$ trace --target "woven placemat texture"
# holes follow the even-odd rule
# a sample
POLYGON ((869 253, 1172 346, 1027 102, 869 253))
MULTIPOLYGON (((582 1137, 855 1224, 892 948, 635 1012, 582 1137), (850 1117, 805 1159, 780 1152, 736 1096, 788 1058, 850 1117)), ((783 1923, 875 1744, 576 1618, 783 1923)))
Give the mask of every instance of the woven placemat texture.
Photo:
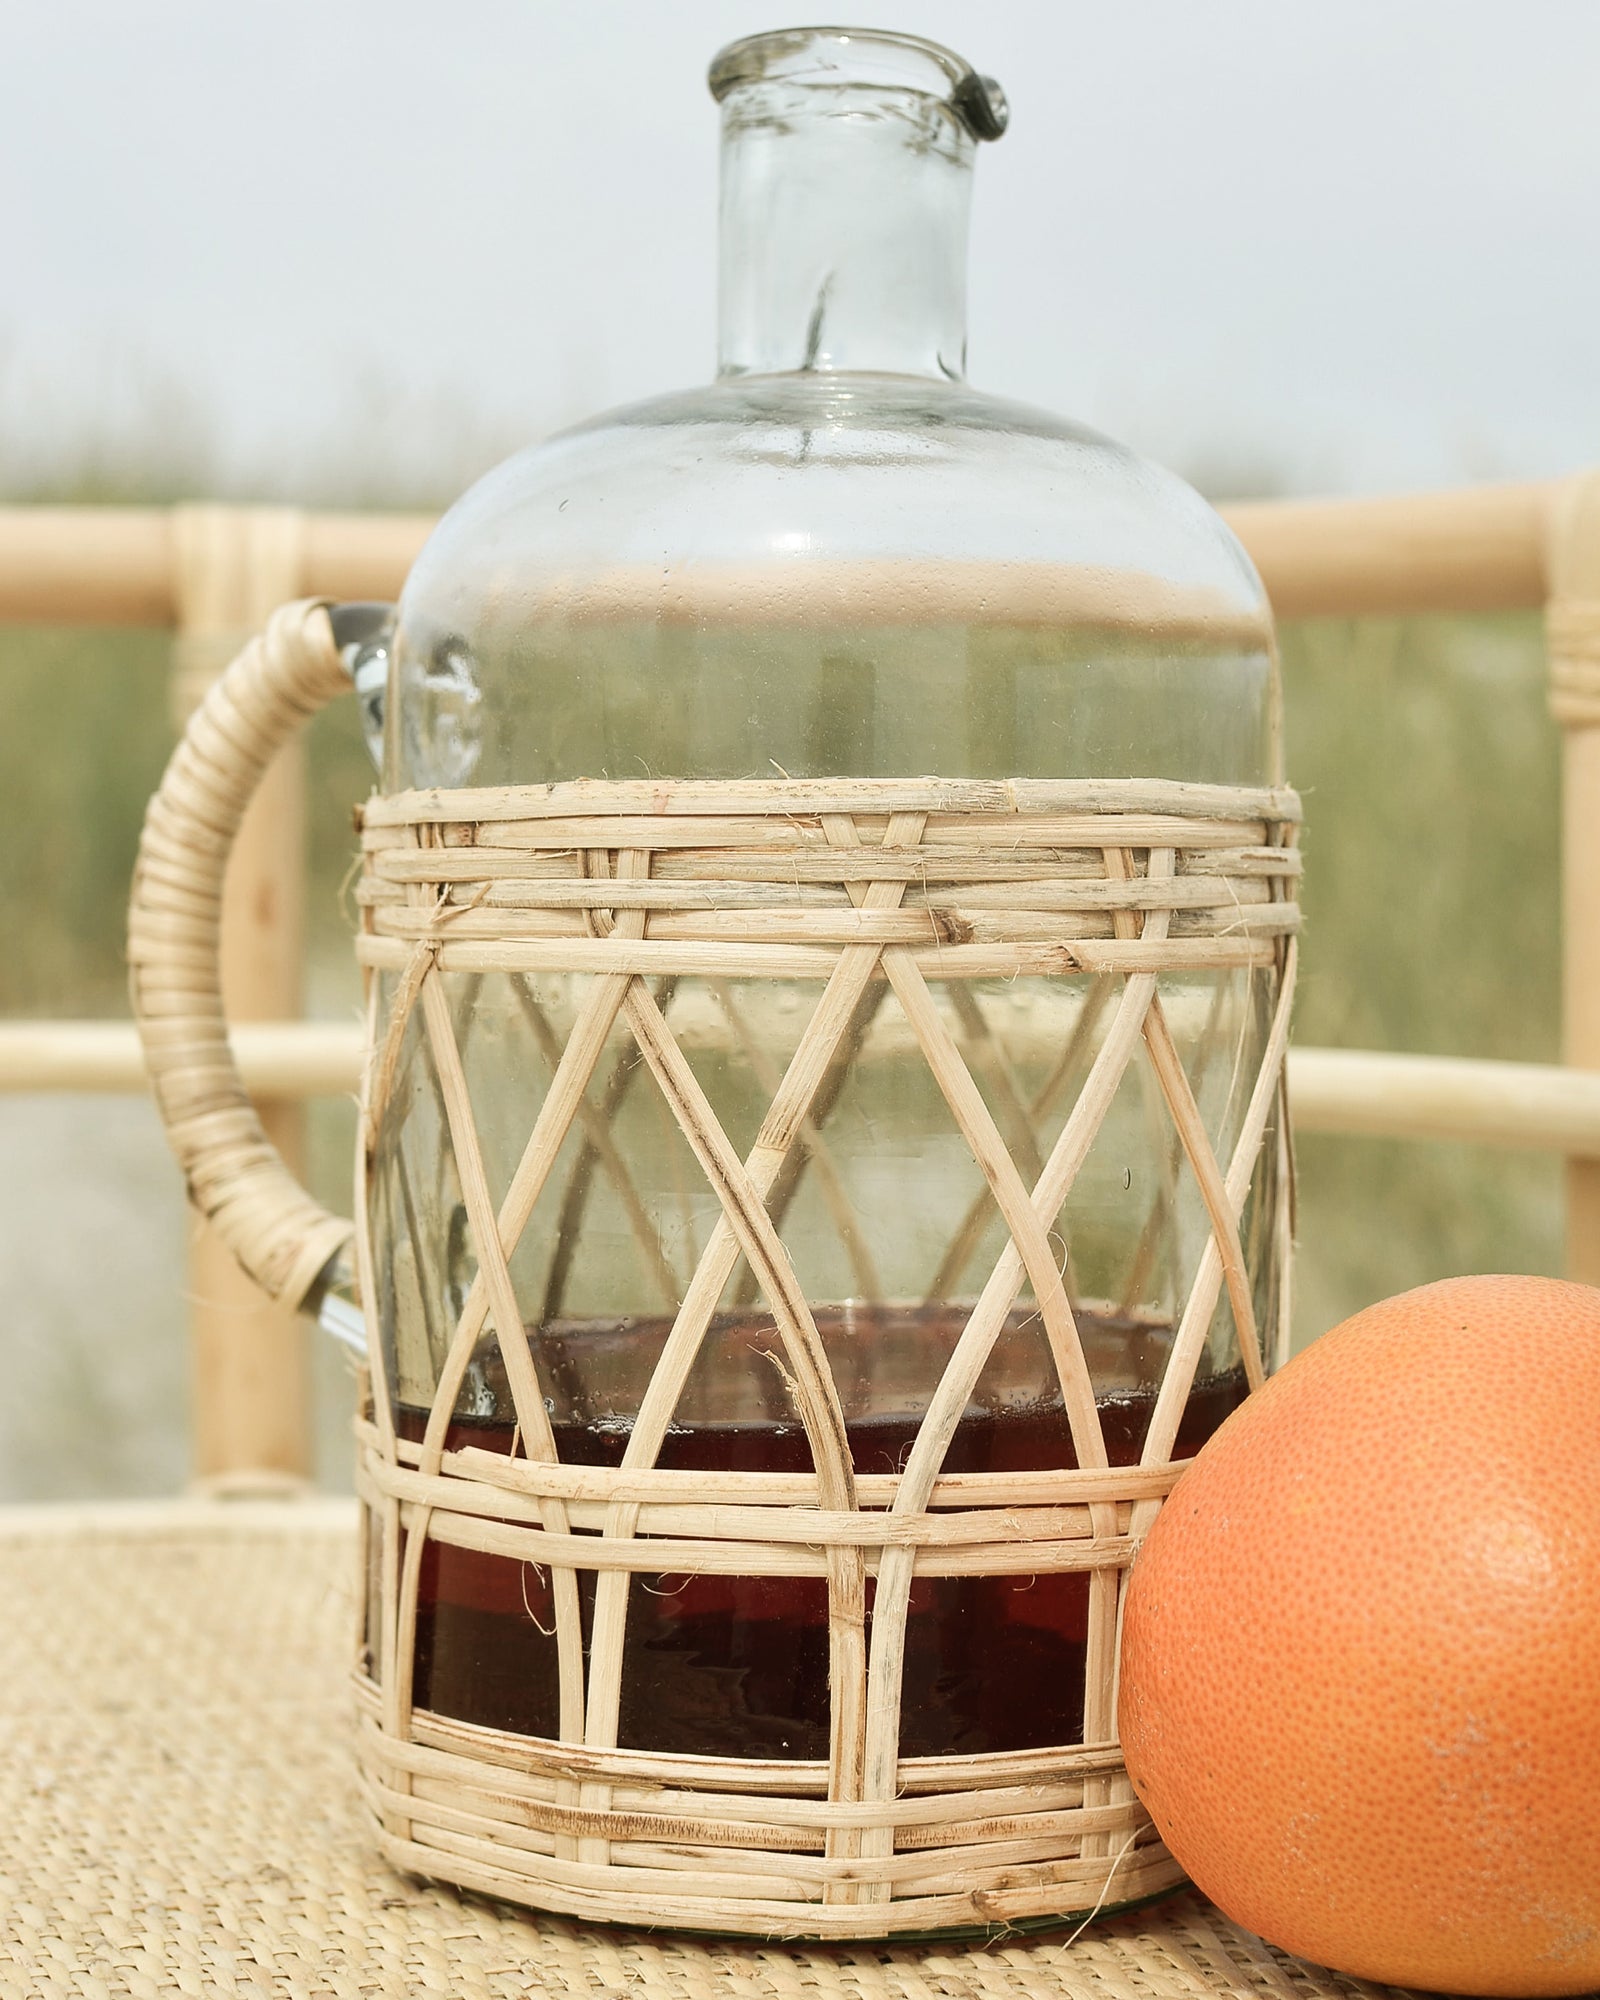
POLYGON ((606 1930, 546 1919, 397 1876, 377 1857, 356 1787, 347 1668, 352 1646, 354 1514, 344 1503, 255 1502, 0 1511, 0 1992, 6 2000, 165 2000, 165 1996, 453 1996, 499 2000, 527 1994, 625 2000, 1051 2000, 1055 1995, 1158 2000, 1224 1993, 1294 2000, 1388 1992, 1289 1960, 1231 1925, 1194 1894, 1090 1927, 1071 1943, 1032 1937, 985 1945, 779 1948, 606 1930))

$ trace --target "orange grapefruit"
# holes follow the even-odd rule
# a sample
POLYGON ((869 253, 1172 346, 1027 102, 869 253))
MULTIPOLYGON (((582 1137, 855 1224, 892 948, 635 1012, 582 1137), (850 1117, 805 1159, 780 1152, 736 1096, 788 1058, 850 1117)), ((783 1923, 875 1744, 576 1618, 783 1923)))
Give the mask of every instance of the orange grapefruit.
POLYGON ((1130 1575, 1121 1661, 1119 1724, 1134 1787, 1181 1866, 1229 1916, 1288 1950, 1363 1978, 1475 1995, 1575 1995, 1600 1986, 1600 1291, 1552 1280, 1485 1276, 1429 1285, 1369 1308, 1314 1343, 1246 1403, 1201 1450, 1159 1515, 1130 1575))

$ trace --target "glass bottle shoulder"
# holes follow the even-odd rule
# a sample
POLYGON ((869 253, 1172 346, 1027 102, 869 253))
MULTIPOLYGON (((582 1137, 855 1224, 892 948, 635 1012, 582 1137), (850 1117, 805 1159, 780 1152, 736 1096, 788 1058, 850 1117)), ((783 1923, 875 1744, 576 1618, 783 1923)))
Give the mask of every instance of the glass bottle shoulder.
POLYGON ((1245 552, 1213 510, 1182 480, 1084 425, 956 384, 918 378, 808 373, 735 378, 615 410, 519 452, 475 485, 446 515, 412 572, 404 608, 438 608, 454 597, 459 617, 475 589, 508 582, 507 564, 568 576, 633 563, 733 563, 774 558, 1068 564, 1204 590, 1245 620, 1265 615, 1262 589, 1245 552))
POLYGON ((1220 518, 1183 482, 1085 427, 951 383, 909 377, 802 373, 736 378, 610 413, 519 454, 475 486, 445 517, 415 565, 400 604, 386 766, 389 785, 515 783, 645 771, 711 777, 770 775, 1112 776, 1156 773, 1198 782, 1261 782, 1275 776, 1276 735, 1270 618, 1254 568, 1220 518))

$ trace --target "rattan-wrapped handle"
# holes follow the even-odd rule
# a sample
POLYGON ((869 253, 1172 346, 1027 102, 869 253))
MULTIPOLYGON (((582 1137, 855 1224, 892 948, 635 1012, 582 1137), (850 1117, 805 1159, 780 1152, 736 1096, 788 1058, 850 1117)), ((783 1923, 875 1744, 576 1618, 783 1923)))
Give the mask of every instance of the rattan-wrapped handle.
POLYGON ((274 752, 304 721, 351 684, 325 603, 305 600, 282 607, 214 685, 192 717, 147 811, 132 889, 129 932, 132 1002, 157 1103, 196 1208, 213 1223, 247 1272, 276 1300, 310 1305, 353 1233, 353 1225, 324 1209, 299 1183, 268 1139, 242 1084, 229 1043, 222 998, 219 951, 224 870, 245 809, 274 752))

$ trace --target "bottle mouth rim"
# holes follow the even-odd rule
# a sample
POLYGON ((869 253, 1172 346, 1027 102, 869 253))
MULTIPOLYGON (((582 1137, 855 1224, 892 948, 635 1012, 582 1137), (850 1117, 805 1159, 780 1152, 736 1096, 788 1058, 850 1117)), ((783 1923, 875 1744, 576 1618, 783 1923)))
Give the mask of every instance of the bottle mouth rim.
POLYGON ((885 29, 838 26, 816 26, 765 31, 728 44, 714 58, 707 73, 710 92, 719 104, 737 89, 765 81, 840 89, 873 88, 915 92, 941 101, 977 139, 996 139, 1003 133, 1009 116, 1004 93, 993 79, 980 76, 966 60, 941 44, 913 35, 885 29))

